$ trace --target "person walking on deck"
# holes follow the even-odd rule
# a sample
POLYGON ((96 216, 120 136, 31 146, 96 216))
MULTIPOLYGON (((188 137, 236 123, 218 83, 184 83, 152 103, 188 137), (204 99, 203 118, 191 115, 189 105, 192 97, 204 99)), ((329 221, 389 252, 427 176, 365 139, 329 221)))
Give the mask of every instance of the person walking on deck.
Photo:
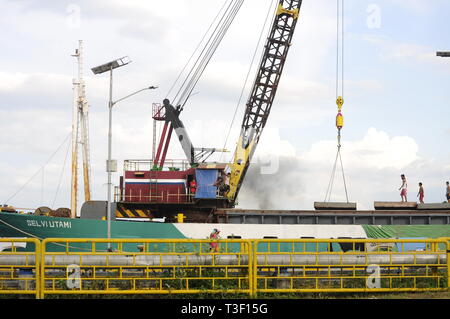
POLYGON ((407 202, 407 183, 406 178, 404 174, 401 174, 402 184, 399 189, 401 191, 400 195, 402 200, 401 201, 403 202, 407 202))
POLYGON ((424 203, 423 198, 424 200, 424 192, 423 185, 420 181, 419 184, 419 191, 417 195, 418 198, 419 196, 419 202, 423 204, 424 203))
POLYGON ((450 203, 450 188, 449 181, 447 181, 446 184, 446 198, 448 203, 450 203))

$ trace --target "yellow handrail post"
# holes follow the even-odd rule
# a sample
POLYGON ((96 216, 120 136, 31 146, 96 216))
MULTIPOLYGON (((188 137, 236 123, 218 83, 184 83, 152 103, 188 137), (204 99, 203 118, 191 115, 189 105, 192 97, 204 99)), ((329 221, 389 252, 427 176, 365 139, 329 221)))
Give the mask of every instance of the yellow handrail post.
POLYGON ((447 270, 447 289, 450 290, 450 238, 447 238, 446 256, 447 270))
POLYGON ((2 260, 0 267, 3 271, 9 271, 9 276, 3 275, 0 278, 0 294, 23 294, 34 295, 36 299, 40 299, 40 267, 41 263, 40 256, 41 246, 40 241, 36 238, 4 238, 0 238, 0 243, 6 243, 2 250, 0 250, 0 260, 2 260), (19 250, 19 248, 24 248, 25 251, 19 250))
POLYGON ((252 241, 248 240, 247 240, 245 244, 245 253, 247 253, 248 257, 248 272, 249 290, 249 294, 251 298, 255 297, 255 291, 253 283, 254 274, 254 270, 253 257, 252 241))
POLYGON ((257 292, 258 288, 257 283, 257 273, 258 261, 257 256, 258 240, 254 240, 249 248, 252 254, 252 297, 256 298, 257 296, 257 292))
POLYGON ((41 250, 42 248, 41 243, 38 239, 34 239, 35 247, 35 279, 36 299, 42 299, 41 293, 42 291, 41 280, 42 254, 41 250))
POLYGON ((41 257, 40 276, 40 299, 45 299, 45 259, 46 249, 47 239, 44 239, 41 243, 41 257))

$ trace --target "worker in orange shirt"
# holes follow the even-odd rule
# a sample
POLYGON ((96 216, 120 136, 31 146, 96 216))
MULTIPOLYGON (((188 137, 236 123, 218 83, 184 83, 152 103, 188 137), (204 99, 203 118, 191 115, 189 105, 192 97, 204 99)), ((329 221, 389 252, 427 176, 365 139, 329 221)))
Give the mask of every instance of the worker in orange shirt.
MULTIPOLYGON (((217 242, 211 242, 210 245, 210 252, 218 253, 219 251, 219 246, 217 242)), ((219 239, 219 235, 220 231, 218 229, 214 229, 212 233, 210 234, 209 238, 211 239, 215 239, 215 240, 219 239)))
POLYGON ((192 198, 191 198, 192 200, 196 192, 197 184, 195 179, 192 179, 189 183, 189 192, 191 196, 192 194, 192 198))

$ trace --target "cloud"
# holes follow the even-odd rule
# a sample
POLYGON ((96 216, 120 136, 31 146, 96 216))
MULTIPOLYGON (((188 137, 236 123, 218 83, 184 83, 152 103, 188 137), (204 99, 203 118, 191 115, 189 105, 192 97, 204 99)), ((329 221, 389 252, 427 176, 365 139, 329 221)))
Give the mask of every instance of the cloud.
POLYGON ((390 3, 401 7, 406 10, 409 10, 417 14, 430 13, 434 11, 439 10, 440 7, 448 3, 446 0, 435 0, 431 2, 430 1, 416 0, 389 0, 390 3))
MULTIPOLYGON (((254 162, 250 167, 239 196, 240 208, 287 209, 313 209, 314 201, 324 201, 337 149, 336 142, 331 140, 315 142, 308 150, 298 154, 293 146, 278 135, 272 133, 265 139, 254 162), (264 167, 270 165, 266 162, 268 154, 276 155, 278 169, 271 174, 264 174, 264 167)), ((414 190, 414 185, 425 176, 430 176, 426 183, 428 189, 428 198, 437 197, 437 190, 436 177, 449 170, 441 164, 433 163, 432 159, 423 159, 418 155, 419 147, 412 137, 404 136, 390 136, 385 132, 370 128, 360 140, 352 141, 343 141, 342 146, 342 157, 349 201, 356 201, 359 209, 373 209, 373 201, 380 200, 397 200, 397 191, 400 173, 405 173, 410 180, 410 187, 414 190)), ((343 202, 347 200, 340 168, 338 164, 335 178, 331 194, 331 201, 339 201, 343 202)))
POLYGON ((40 109, 41 113, 45 109, 64 109, 66 105, 70 110, 72 90, 72 78, 66 75, 50 73, 24 73, 16 72, 14 73, 0 72, 0 96, 2 103, 0 110, 14 110, 26 108, 31 109, 40 109))
MULTIPOLYGON (((342 155, 346 160, 347 165, 351 167, 384 169, 387 168, 402 169, 421 158, 417 157, 418 145, 411 137, 403 136, 390 137, 387 133, 378 130, 372 127, 367 132, 361 141, 342 141, 342 155)), ((301 156, 306 161, 317 163, 324 163, 333 158, 336 151, 337 141, 321 141, 312 145, 311 149, 301 156)))
POLYGON ((429 46, 406 42, 386 36, 370 34, 365 34, 360 37, 362 40, 372 44, 377 47, 379 56, 384 60, 397 62, 398 61, 411 65, 417 65, 417 63, 429 65, 433 66, 436 70, 445 72, 446 68, 443 67, 446 63, 445 59, 440 59, 436 57, 436 48, 429 46))
POLYGON ((5 72, 0 72, 0 91, 12 91, 21 87, 26 82, 28 78, 28 74, 19 73, 9 74, 5 72))
POLYGON ((166 35, 164 26, 167 22, 160 18, 156 18, 149 21, 143 23, 136 21, 128 21, 118 28, 118 33, 122 36, 127 37, 131 37, 139 39, 145 41, 159 42, 159 39, 164 38, 166 35))

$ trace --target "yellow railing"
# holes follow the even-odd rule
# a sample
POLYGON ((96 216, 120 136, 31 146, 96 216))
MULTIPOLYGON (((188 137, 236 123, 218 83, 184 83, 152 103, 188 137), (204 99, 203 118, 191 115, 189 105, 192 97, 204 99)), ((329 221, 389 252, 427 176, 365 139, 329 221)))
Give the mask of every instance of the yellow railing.
POLYGON ((263 293, 353 292, 438 291, 450 288, 450 238, 431 239, 274 239, 252 240, 229 239, 225 240, 160 239, 46 239, 41 242, 36 239, 1 239, 2 248, 9 242, 7 250, 0 251, 0 294, 35 294, 38 299, 50 294, 188 294, 211 293, 239 293, 253 296, 263 293))
POLYGON ((272 293, 277 292, 381 292, 442 290, 450 287, 449 273, 450 275, 449 240, 445 238, 439 239, 357 239, 312 239, 290 240, 258 240, 254 242, 254 283, 255 293, 262 292, 272 293), (417 250, 409 250, 415 246, 417 250), (419 250, 416 246, 422 246, 419 250))
POLYGON ((0 238, 0 244, 1 248, 0 253, 0 294, 34 294, 38 299, 40 291, 39 272, 41 253, 41 244, 39 240, 33 238, 21 239, 10 239, 0 238), (27 245, 29 251, 23 251, 27 245))
MULTIPOLYGON (((133 193, 132 189, 130 189, 128 194, 122 194, 120 188, 116 187, 114 194, 114 200, 118 202, 146 202, 155 203, 159 202, 182 203, 191 203, 195 201, 195 193, 189 193, 187 190, 186 193, 180 193, 178 188, 176 193, 171 193, 170 191, 166 190, 155 192, 161 195, 146 195, 142 194, 142 189, 137 192, 133 193)), ((220 194, 220 190, 216 190, 216 199, 226 199, 226 197, 220 194)))
POLYGON ((87 239, 45 239, 42 244, 43 263, 41 269, 41 298, 47 294, 162 294, 221 293, 252 293, 252 276, 251 242, 243 240, 230 240, 220 243, 220 252, 211 251, 210 240, 183 240, 169 239, 155 240, 131 239, 127 240, 87 239), (64 251, 51 252, 56 249, 64 251))

